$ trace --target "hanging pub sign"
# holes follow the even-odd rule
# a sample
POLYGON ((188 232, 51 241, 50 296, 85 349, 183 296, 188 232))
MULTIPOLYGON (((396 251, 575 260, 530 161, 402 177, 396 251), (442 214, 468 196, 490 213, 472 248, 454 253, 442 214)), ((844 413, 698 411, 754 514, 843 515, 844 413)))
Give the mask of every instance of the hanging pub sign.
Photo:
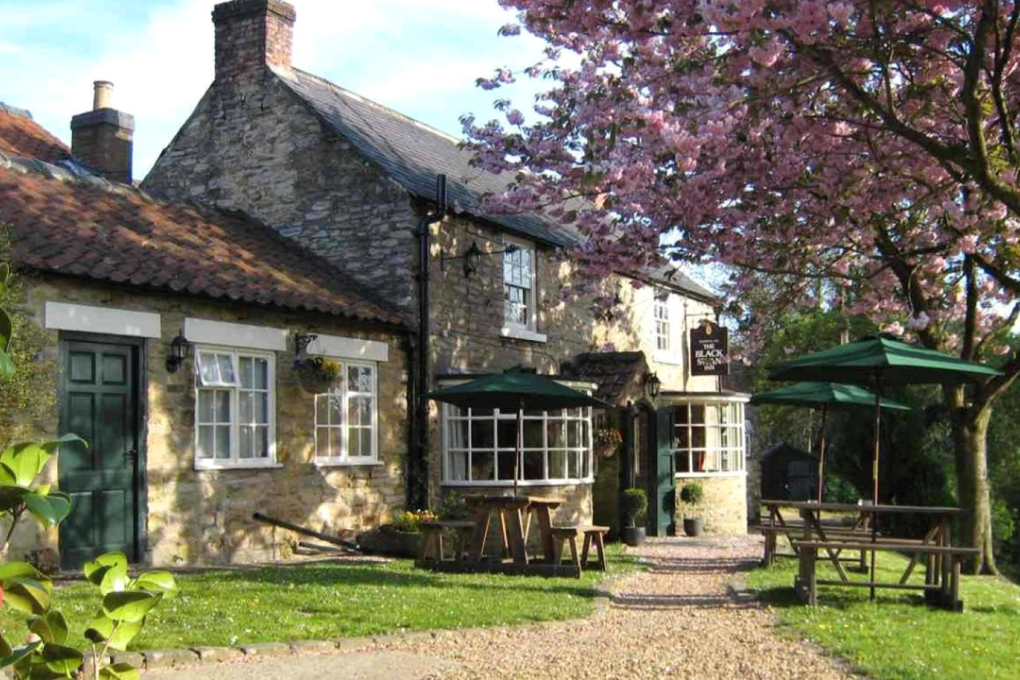
POLYGON ((711 322, 705 322, 698 327, 690 331, 691 371, 691 376, 714 376, 727 375, 729 371, 728 344, 728 330, 711 322))

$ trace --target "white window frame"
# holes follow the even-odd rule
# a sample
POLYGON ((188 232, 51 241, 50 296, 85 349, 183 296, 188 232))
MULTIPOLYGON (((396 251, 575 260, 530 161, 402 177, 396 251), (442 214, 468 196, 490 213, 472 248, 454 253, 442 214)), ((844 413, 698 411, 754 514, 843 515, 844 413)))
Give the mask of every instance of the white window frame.
MULTIPOLYGON (((562 416, 557 412, 552 416, 546 411, 540 415, 525 413, 523 417, 525 421, 541 421, 543 445, 539 448, 523 446, 521 458, 539 451, 543 457, 543 479, 519 479, 518 486, 552 486, 594 483, 594 461, 592 441, 592 408, 584 408, 579 416, 562 416), (571 421, 587 423, 587 427, 582 429, 584 441, 577 446, 552 447, 552 451, 563 451, 565 455, 566 477, 549 477, 550 452, 548 426, 550 420, 566 423, 571 421), (570 456, 576 454, 581 473, 586 470, 588 474, 569 478, 570 456)), ((493 457, 493 477, 498 476, 500 452, 514 452, 516 447, 499 446, 499 422, 512 422, 516 424, 518 412, 494 410, 489 414, 477 416, 468 409, 466 414, 451 405, 443 405, 442 418, 443 484, 449 486, 492 487, 513 487, 513 479, 494 479, 476 480, 470 479, 472 457, 475 453, 471 428, 469 428, 467 440, 458 447, 452 447, 450 429, 453 424, 469 420, 493 420, 493 447, 480 450, 479 454, 493 457), (467 479, 453 479, 451 475, 451 454, 467 452, 467 479)), ((518 476, 523 475, 523 466, 518 476)), ((579 409, 567 409, 574 412, 579 409)))
MULTIPOLYGON (((505 256, 501 262, 504 298, 503 309, 503 336, 515 336, 514 331, 524 331, 528 334, 537 334, 537 312, 538 292, 537 269, 537 253, 535 244, 523 241, 507 239, 505 243, 505 247, 516 247, 515 253, 524 252, 529 258, 530 288, 526 289, 529 296, 528 303, 525 310, 527 315, 527 324, 507 320, 506 307, 508 303, 507 292, 507 286, 521 287, 506 281, 505 256)), ((538 340, 538 338, 525 337, 524 339, 533 339, 538 340)))
POLYGON ((685 460, 686 466, 676 465, 675 477, 706 477, 746 475, 746 465, 745 400, 708 399, 683 401, 670 404, 670 408, 683 408, 687 410, 687 423, 674 422, 670 445, 672 452, 678 463, 685 460), (696 406, 706 409, 705 420, 709 421, 707 409, 720 408, 719 416, 715 422, 692 423, 691 412, 696 406), (700 453, 707 457, 714 455, 720 469, 695 471, 694 456, 700 453), (694 446, 696 430, 702 432, 703 446, 694 446), (717 431, 717 444, 712 444, 711 430, 717 431), (682 441, 679 435, 682 430, 686 436, 686 447, 681 446, 682 441), (729 422, 730 410, 735 411, 733 422, 729 422), (734 441, 728 442, 731 433, 734 441), (727 465, 721 465, 725 458, 727 465))
MULTIPOLYGON (((314 399, 313 426, 314 448, 314 464, 321 467, 338 466, 361 466, 382 464, 379 458, 379 448, 378 444, 379 434, 379 367, 377 362, 344 360, 338 360, 342 367, 343 378, 339 390, 335 389, 323 394, 316 394, 314 399), (371 395, 373 406, 371 413, 371 456, 350 456, 350 439, 349 402, 352 395, 348 391, 348 369, 353 367, 370 368, 373 373, 373 389, 371 395), (320 427, 335 429, 334 425, 321 425, 318 421, 318 403, 320 399, 328 399, 338 391, 343 403, 343 423, 339 427, 341 431, 341 455, 320 455, 318 431, 320 427)), ((355 396, 368 393, 355 393, 355 396)))
POLYGON ((277 393, 275 353, 248 349, 211 346, 195 347, 194 376, 195 385, 194 391, 195 419, 193 445, 194 470, 209 470, 283 467, 277 461, 276 412, 276 397, 277 393), (268 456, 264 458, 240 458, 240 420, 239 395, 241 391, 240 362, 241 357, 265 360, 267 364, 267 408, 268 456), (200 431, 199 394, 202 390, 217 391, 230 391, 230 459, 204 459, 198 457, 200 431), (199 353, 231 354, 234 367, 236 383, 214 383, 204 384, 199 373, 199 353))
POLYGON ((672 340, 672 321, 670 313, 670 294, 656 291, 654 295, 653 308, 654 338, 654 346, 656 354, 672 355, 674 351, 672 340))

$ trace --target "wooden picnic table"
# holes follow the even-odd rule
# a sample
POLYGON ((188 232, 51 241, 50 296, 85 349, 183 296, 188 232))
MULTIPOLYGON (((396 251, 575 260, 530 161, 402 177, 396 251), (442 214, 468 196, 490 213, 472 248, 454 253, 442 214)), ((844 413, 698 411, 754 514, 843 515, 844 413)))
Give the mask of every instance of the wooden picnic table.
MULTIPOLYGON (((922 554, 927 555, 924 592, 938 592, 947 597, 959 579, 953 572, 958 563, 960 549, 953 549, 951 531, 952 519, 964 513, 961 508, 942 506, 919 506, 825 503, 810 501, 784 501, 766 500, 761 503, 770 510, 766 526, 765 562, 770 563, 776 556, 775 538, 777 533, 786 533, 796 555, 801 555, 800 546, 810 546, 812 557, 822 550, 838 573, 840 581, 819 581, 824 584, 868 585, 873 600, 878 587, 912 588, 907 583, 922 554), (877 516, 891 514, 907 514, 927 516, 932 521, 923 539, 911 539, 880 536, 877 530, 877 516), (894 584, 876 583, 875 561, 878 550, 885 550, 912 553, 912 557, 898 583, 894 584), (867 584, 852 583, 839 559, 842 550, 860 550, 862 566, 866 552, 871 554, 871 575, 867 584), (822 520, 823 512, 846 512, 859 514, 856 523, 848 530, 826 525, 822 520), (799 525, 788 522, 782 513, 783 508, 798 511, 802 520, 799 525)), ((813 576, 813 565, 804 565, 810 569, 813 576)))
POLYGON ((469 559, 479 563, 483 558, 492 518, 498 519, 503 556, 510 556, 514 563, 524 565, 529 563, 526 545, 532 517, 537 519, 544 559, 547 564, 553 565, 555 556, 554 541, 552 533, 551 512, 564 503, 565 499, 556 497, 495 495, 470 495, 465 497, 466 504, 474 509, 474 530, 469 551, 469 559))

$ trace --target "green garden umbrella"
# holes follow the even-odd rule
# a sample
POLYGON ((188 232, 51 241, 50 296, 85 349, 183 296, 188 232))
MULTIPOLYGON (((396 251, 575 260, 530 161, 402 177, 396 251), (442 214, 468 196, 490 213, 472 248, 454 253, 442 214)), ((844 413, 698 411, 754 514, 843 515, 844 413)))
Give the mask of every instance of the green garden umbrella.
POLYGON ((871 384, 874 392, 875 421, 873 475, 873 502, 878 504, 879 435, 881 420, 881 390, 884 385, 930 384, 934 383, 951 384, 964 380, 980 380, 1002 375, 997 369, 956 358, 885 336, 877 336, 806 355, 774 365, 770 371, 770 378, 774 380, 829 381, 841 383, 871 384))
MULTIPOLYGON (((830 408, 870 406, 875 403, 876 395, 869 391, 853 385, 825 382, 803 382, 752 396, 750 403, 755 405, 768 404, 805 407, 819 409, 821 413, 821 423, 819 434, 818 503, 823 501, 825 455, 826 451, 825 429, 827 413, 830 408)), ((881 408, 910 411, 910 407, 892 400, 881 398, 881 408)))
POLYGON ((479 377, 471 381, 429 393, 428 398, 462 408, 494 409, 517 412, 517 433, 514 463, 514 494, 516 498, 522 450, 523 410, 549 411, 570 408, 593 407, 613 408, 612 406, 592 397, 588 394, 563 385, 548 377, 525 372, 509 372, 479 377))
MULTIPOLYGON (((875 414, 872 503, 879 505, 879 473, 881 406, 881 392, 883 384, 954 384, 964 380, 983 380, 1002 374, 997 369, 966 361, 885 336, 878 336, 807 355, 778 364, 771 369, 770 377, 775 380, 828 380, 843 383, 870 383, 875 393, 875 414)), ((871 581, 875 580, 875 551, 871 551, 871 581)), ((872 540, 877 536, 877 522, 872 521, 872 540)), ((876 591, 873 585, 869 596, 874 600, 876 591)))

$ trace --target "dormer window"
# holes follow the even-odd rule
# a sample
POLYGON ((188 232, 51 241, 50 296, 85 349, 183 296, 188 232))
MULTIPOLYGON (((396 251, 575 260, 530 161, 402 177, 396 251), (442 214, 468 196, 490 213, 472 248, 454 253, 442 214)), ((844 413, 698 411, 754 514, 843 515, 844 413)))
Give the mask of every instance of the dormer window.
POLYGON ((520 243, 510 243, 506 248, 503 259, 504 289, 504 324, 508 327, 535 331, 537 317, 536 310, 535 253, 534 249, 520 243))

